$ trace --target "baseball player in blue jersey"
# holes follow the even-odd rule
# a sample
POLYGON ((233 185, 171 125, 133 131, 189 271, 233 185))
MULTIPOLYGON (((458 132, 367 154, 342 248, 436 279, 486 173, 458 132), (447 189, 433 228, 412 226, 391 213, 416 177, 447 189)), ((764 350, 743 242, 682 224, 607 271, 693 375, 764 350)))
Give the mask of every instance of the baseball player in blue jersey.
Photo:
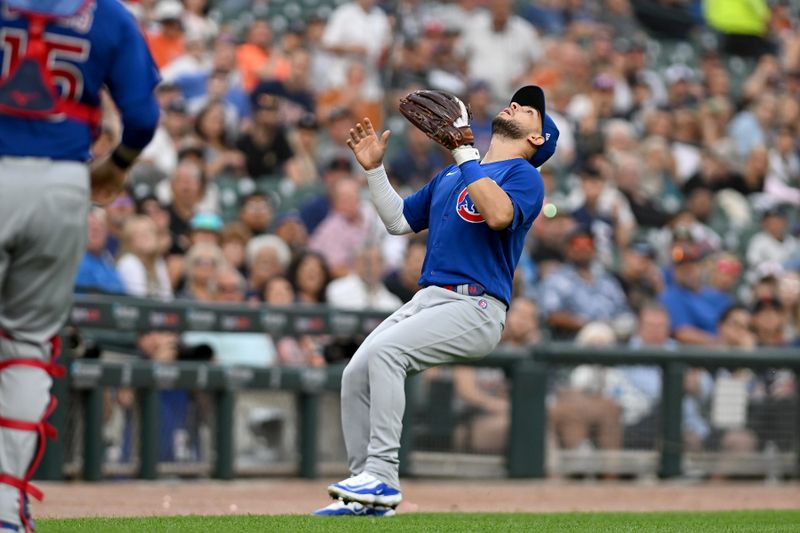
MULTIPOLYGON (((477 149, 467 144, 451 150, 457 164, 446 167, 421 189, 403 200, 391 186, 382 163, 390 132, 377 136, 368 118, 351 130, 348 144, 367 174, 371 197, 381 218, 390 233, 399 234, 428 230, 428 246, 419 283, 423 288, 410 301, 384 321, 366 338, 344 371, 341 395, 342 423, 351 477, 328 487, 329 494, 338 500, 313 514, 334 515, 391 516, 402 499, 398 476, 398 455, 404 406, 404 378, 437 365, 462 362, 484 357, 499 344, 511 295, 513 275, 523 248, 524 239, 541 208, 544 194, 542 179, 536 169, 554 153, 559 130, 545 112, 545 97, 540 87, 526 86, 514 93, 509 106, 494 118, 491 145, 481 161, 477 149)), ((468 114, 462 103, 463 114, 454 126, 468 127, 468 114)))
POLYGON ((109 203, 124 186, 126 170, 153 136, 160 115, 153 91, 160 78, 137 24, 119 0, 0 0, 0 222, 0 454, 0 531, 32 531, 34 526, 27 505, 29 495, 41 499, 42 493, 29 482, 42 457, 46 438, 56 434, 46 420, 56 406, 49 393, 53 378, 64 372, 54 363, 59 351, 58 336, 71 304, 73 282, 84 247, 90 198, 98 203, 109 203), (120 112, 123 130, 121 142, 108 156, 89 164, 90 148, 101 123, 101 88, 107 90, 120 112))

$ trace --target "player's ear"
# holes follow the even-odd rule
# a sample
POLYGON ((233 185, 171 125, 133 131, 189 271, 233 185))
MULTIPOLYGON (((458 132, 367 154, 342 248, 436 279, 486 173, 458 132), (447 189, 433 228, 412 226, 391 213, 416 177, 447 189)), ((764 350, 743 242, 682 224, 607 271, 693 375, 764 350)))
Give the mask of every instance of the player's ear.
POLYGON ((526 139, 533 148, 537 148, 542 145, 545 141, 544 137, 539 133, 534 133, 529 135, 526 139))

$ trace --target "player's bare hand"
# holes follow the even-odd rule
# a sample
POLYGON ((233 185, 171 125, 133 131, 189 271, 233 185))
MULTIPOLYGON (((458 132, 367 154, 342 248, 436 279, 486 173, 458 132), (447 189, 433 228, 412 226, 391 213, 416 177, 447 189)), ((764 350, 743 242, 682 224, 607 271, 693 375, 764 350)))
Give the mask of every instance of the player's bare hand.
POLYGON ((110 203, 124 190, 126 178, 126 172, 113 163, 109 155, 93 162, 91 168, 91 199, 94 203, 104 206, 110 203))
POLYGON ((353 152, 357 160, 365 170, 369 170, 379 167, 382 163, 383 158, 385 153, 390 131, 386 130, 378 137, 369 118, 364 118, 362 122, 357 123, 355 127, 350 129, 347 144, 353 152))

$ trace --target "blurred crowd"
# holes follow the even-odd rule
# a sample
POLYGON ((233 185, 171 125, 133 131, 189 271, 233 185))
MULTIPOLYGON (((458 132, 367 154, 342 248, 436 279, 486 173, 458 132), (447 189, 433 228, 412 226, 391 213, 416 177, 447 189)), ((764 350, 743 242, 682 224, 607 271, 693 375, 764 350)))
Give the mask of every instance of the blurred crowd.
MULTIPOLYGON (((317 304, 353 309, 394 310, 413 297, 426 248, 425 236, 388 236, 370 203, 363 173, 344 143, 350 126, 365 116, 392 133, 386 160, 389 175, 400 194, 414 192, 449 161, 449 154, 401 118, 396 101, 413 89, 441 89, 457 94, 470 103, 477 148, 487 150, 493 118, 521 84, 535 83, 545 88, 549 113, 561 131, 557 153, 541 170, 546 192, 544 209, 531 230, 516 280, 503 344, 524 347, 550 339, 589 345, 759 347, 800 347, 800 8, 793 2, 777 0, 466 0, 437 1, 141 0, 125 2, 145 33, 164 82, 156 89, 162 110, 161 126, 130 174, 130 188, 108 207, 91 210, 87 251, 76 284, 76 291, 124 294, 152 298, 284 306, 317 304)), ((583 366, 560 378, 550 397, 552 436, 563 446, 621 447, 631 428, 656 425, 660 394, 659 369, 643 367, 604 369, 583 366)), ((187 333, 181 337, 153 331, 140 343, 144 356, 175 360, 186 346, 204 344, 219 364, 319 366, 352 354, 352 341, 327 337, 271 338, 265 335, 187 333)), ((740 431, 716 431, 709 422, 718 382, 742 393, 756 410, 767 401, 796 414, 797 377, 779 369, 767 372, 687 373, 684 414, 687 443, 717 442, 736 450, 764 445, 766 436, 751 423, 740 431)), ((490 370, 457 369, 452 376, 460 403, 473 414, 459 434, 462 441, 500 434, 471 424, 507 425, 507 392, 490 370)), ((113 120, 105 121, 105 141, 117 136, 113 120)))

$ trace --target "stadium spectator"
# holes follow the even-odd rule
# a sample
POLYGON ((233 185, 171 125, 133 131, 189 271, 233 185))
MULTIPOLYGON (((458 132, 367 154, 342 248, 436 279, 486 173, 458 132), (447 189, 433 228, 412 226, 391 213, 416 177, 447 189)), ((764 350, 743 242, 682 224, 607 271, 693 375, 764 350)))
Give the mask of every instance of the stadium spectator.
POLYGON ((359 120, 349 107, 338 107, 330 110, 326 117, 322 117, 323 129, 319 131, 318 144, 318 157, 327 167, 339 161, 348 161, 351 170, 359 167, 352 152, 343 147, 343 142, 349 135, 349 131, 354 121, 359 120))
POLYGON ((218 32, 218 25, 209 15, 211 4, 208 0, 183 0, 184 7, 183 22, 187 34, 196 35, 204 41, 208 41, 214 38, 218 32))
POLYGON ((673 274, 673 283, 667 287, 660 297, 661 302, 669 312, 672 332, 675 339, 684 344, 712 345, 716 343, 716 329, 719 318, 724 310, 720 308, 716 297, 706 292, 703 282, 702 258, 700 249, 695 244, 677 244, 672 248, 673 274))
POLYGON ((339 109, 348 109, 353 116, 360 117, 368 117, 377 129, 383 125, 383 103, 379 94, 370 88, 366 67, 360 61, 347 61, 345 69, 345 85, 330 88, 318 95, 317 102, 317 112, 322 119, 326 120, 339 109))
POLYGON ((395 156, 390 163, 391 175, 398 185, 415 189, 428 182, 442 167, 446 165, 444 155, 440 146, 433 142, 420 130, 416 128, 410 128, 407 132, 407 144, 395 156))
POLYGON ((207 71, 211 65, 211 57, 206 44, 208 38, 201 33, 193 30, 188 30, 185 34, 184 40, 185 52, 168 63, 161 71, 162 79, 171 82, 185 76, 195 76, 207 71))
POLYGON ((180 88, 181 93, 186 100, 200 103, 195 105, 202 107, 203 103, 208 100, 208 91, 212 90, 215 98, 223 100, 228 104, 235 106, 237 115, 243 121, 240 126, 244 129, 249 123, 250 113, 250 103, 249 94, 242 87, 242 80, 240 72, 235 68, 236 46, 236 38, 229 33, 221 33, 214 41, 211 51, 211 60, 209 66, 196 74, 185 74, 170 81, 180 88), (221 79, 222 73, 227 73, 227 82, 221 79), (217 73, 216 80, 211 80, 213 73, 217 73))
POLYGON ((630 240, 636 225, 635 220, 625 196, 610 182, 613 171, 602 158, 597 157, 580 170, 580 187, 575 190, 570 200, 575 207, 572 212, 573 218, 582 226, 590 230, 594 240, 599 261, 609 268, 613 264, 615 247, 624 247, 630 240))
POLYGON ((287 244, 276 235, 258 235, 249 241, 246 248, 246 261, 249 275, 248 280, 248 298, 258 301, 262 298, 267 281, 273 277, 285 274, 291 260, 291 252, 287 244))
MULTIPOLYGON (((474 136, 474 146, 479 149, 480 153, 484 153, 488 150, 490 141, 492 128, 493 112, 491 88, 487 82, 481 80, 477 80, 469 84, 467 88, 468 92, 466 97, 469 101, 472 114, 471 128, 474 136)), ((558 140, 561 144, 561 135, 558 140)), ((563 148, 560 143, 559 149, 563 148)))
POLYGON ((388 311, 393 311, 402 306, 402 301, 388 290, 382 281, 383 271, 383 259, 380 249, 376 246, 367 245, 355 252, 354 268, 352 272, 329 283, 326 289, 326 300, 333 307, 358 310, 369 309, 388 311))
POLYGON ((638 239, 622 250, 620 268, 615 272, 615 276, 626 296, 627 301, 632 310, 638 313, 646 302, 656 299, 663 289, 664 285, 663 275, 656 262, 657 256, 655 248, 648 241, 638 239))
POLYGON ((269 21, 264 19, 255 19, 248 29, 246 41, 238 47, 236 54, 236 64, 242 80, 242 88, 249 93, 254 90, 260 80, 273 78, 284 79, 289 75, 289 65, 287 61, 274 46, 272 29, 269 21))
POLYGON ((800 207, 800 157, 796 145, 796 137, 793 129, 789 126, 782 126, 778 131, 775 144, 768 152, 769 168, 764 189, 774 204, 789 204, 800 207))
POLYGON ((785 346, 789 343, 785 336, 786 319, 782 305, 779 299, 773 297, 769 298, 762 298, 756 301, 753 307, 752 320, 752 324, 753 330, 756 336, 756 342, 758 346, 769 347, 780 347, 785 346))
POLYGON ((167 255, 172 246, 172 237, 170 231, 170 215, 163 205, 159 202, 156 196, 152 195, 147 195, 137 200, 137 213, 149 217, 156 223, 159 242, 159 254, 163 257, 167 255))
POLYGON ((660 179, 657 188, 651 189, 652 196, 648 195, 644 174, 646 170, 647 160, 630 153, 617 155, 615 162, 615 175, 617 187, 628 203, 636 224, 641 227, 649 227, 660 228, 668 223, 671 216, 659 203, 663 198, 664 188, 660 179))
POLYGON ((349 62, 359 62, 364 68, 366 90, 370 95, 382 96, 382 86, 380 82, 378 67, 392 39, 392 29, 387 16, 383 10, 377 6, 375 0, 353 0, 339 5, 329 17, 321 39, 321 43, 330 56, 326 77, 321 81, 324 88, 332 88, 344 87, 346 83, 346 70, 349 62))
POLYGON ((178 162, 178 156, 181 143, 190 132, 191 128, 191 119, 188 114, 185 101, 181 98, 171 101, 164 109, 161 116, 161 122, 155 134, 153 139, 143 151, 140 158, 135 167, 148 166, 157 171, 160 179, 170 176, 175 172, 178 162))
POLYGON ((777 294, 786 314, 786 339, 793 339, 794 346, 800 346, 800 271, 787 271, 780 276, 777 294))
POLYGON ((781 267, 800 250, 800 243, 795 237, 788 233, 788 225, 787 214, 780 208, 772 208, 765 211, 762 216, 761 231, 751 237, 746 254, 748 266, 751 270, 769 264, 777 267, 781 267))
MULTIPOLYGON (((694 244, 702 253, 716 252, 722 249, 722 239, 720 235, 707 225, 698 220, 689 209, 685 207, 673 215, 669 223, 669 229, 672 230, 665 233, 672 238, 671 244, 686 243, 694 244)), ((668 259, 672 249, 667 247, 666 252, 666 258, 668 259)))
POLYGON ((470 79, 485 81, 491 86, 493 98, 497 103, 513 92, 512 88, 517 85, 532 65, 537 63, 541 57, 543 48, 537 32, 531 24, 512 12, 512 0, 492 0, 488 5, 488 11, 477 13, 470 21, 468 30, 462 32, 458 47, 459 54, 467 63, 467 74, 470 79))
POLYGON ((220 244, 223 255, 227 263, 239 271, 242 275, 246 275, 245 256, 245 252, 246 246, 252 236, 251 230, 243 223, 239 221, 234 221, 226 224, 222 229, 220 236, 220 244))
POLYGON ((204 174, 210 181, 222 175, 231 176, 241 176, 245 171, 245 157, 242 152, 234 148, 235 142, 231 137, 226 125, 226 105, 218 100, 212 100, 197 113, 195 130, 202 143, 203 150, 204 174))
POLYGON ((195 244, 188 250, 185 260, 185 280, 177 297, 203 302, 209 302, 215 299, 216 291, 215 286, 217 270, 224 265, 224 257, 221 250, 216 244, 207 242, 200 242, 195 244))
POLYGON ((165 262, 159 254, 157 226, 153 220, 145 216, 132 216, 125 222, 117 268, 128 295, 158 299, 171 299, 173 294, 165 262))
POLYGON ((288 270, 287 277, 291 284, 295 293, 297 302, 303 304, 319 304, 326 303, 326 290, 331 278, 330 272, 323 256, 315 252, 309 251, 303 251, 294 258, 288 270))
POLYGON ((555 213, 551 216, 540 216, 532 228, 529 247, 531 260, 537 269, 538 280, 544 279, 547 275, 561 267, 565 259, 565 242, 578 225, 566 209, 561 209, 554 204, 550 204, 555 208, 555 213))
POLYGON ((718 309, 725 310, 735 304, 735 300, 734 295, 740 281, 743 270, 742 264, 735 255, 726 252, 722 252, 713 256, 708 262, 709 269, 708 280, 708 286, 705 291, 706 295, 711 299, 716 299, 716 305, 718 309))
POLYGON ((719 33, 721 37, 720 49, 725 53, 740 56, 757 58, 763 54, 771 53, 774 49, 774 45, 768 41, 768 35, 771 16, 770 7, 766 0, 705 0, 703 4, 705 17, 708 25, 719 33))
POLYGON ((281 119, 285 124, 294 126, 306 114, 315 114, 317 103, 311 81, 310 73, 311 65, 311 57, 305 48, 298 48, 290 53, 288 57, 289 65, 289 72, 285 79, 275 78, 269 78, 260 82, 252 92, 257 95, 266 93, 277 97, 281 103, 281 119))
POLYGON ((318 133, 318 123, 313 114, 306 113, 299 118, 295 129, 289 132, 289 141, 294 155, 287 162, 285 168, 286 176, 295 187, 317 186, 321 181, 320 172, 321 165, 317 155, 318 133))
POLYGON ((296 212, 289 212, 277 218, 272 226, 272 232, 289 245, 293 255, 299 253, 307 248, 309 237, 304 224, 296 212))
POLYGON ((261 192, 254 192, 241 199, 239 211, 239 220, 252 235, 259 235, 267 233, 272 223, 274 215, 274 210, 269 195, 261 192))
POLYGON ((279 120, 279 102, 277 97, 264 93, 252 95, 253 124, 250 130, 239 138, 236 144, 236 148, 245 155, 247 172, 252 179, 260 180, 267 178, 275 179, 277 174, 281 173, 284 165, 293 155, 284 127, 279 120))
POLYGON ((761 94, 745 109, 736 114, 729 124, 728 135, 735 143, 736 155, 742 160, 746 160, 754 148, 766 146, 767 140, 767 135, 775 119, 777 108, 777 100, 773 92, 766 92, 761 94))
POLYGON ((349 157, 336 157, 325 164, 322 176, 322 183, 324 187, 324 192, 304 202, 299 208, 299 214, 309 234, 313 233, 317 227, 328 214, 330 209, 330 199, 335 185, 340 179, 352 177, 353 167, 349 157))
POLYGON ((162 0, 156 4, 153 13, 153 18, 158 24, 158 30, 146 33, 148 46, 158 68, 162 69, 185 53, 184 38, 184 29, 181 20, 185 11, 182 5, 178 0, 162 0))
POLYGON ((219 246, 221 242, 221 232, 223 228, 223 221, 221 217, 215 213, 211 212, 197 212, 192 218, 190 222, 190 229, 189 240, 192 246, 202 243, 206 243, 219 246))
POLYGON ((75 282, 75 289, 77 293, 96 292, 110 294, 125 294, 125 288, 115 265, 113 257, 107 248, 108 230, 105 210, 98 208, 93 208, 89 213, 88 218, 86 251, 81 262, 75 282))
POLYGON ((334 278, 340 277, 347 274, 353 270, 355 252, 365 245, 370 232, 372 220, 366 216, 366 209, 362 202, 359 183, 352 178, 342 178, 335 183, 331 192, 331 209, 329 213, 311 235, 309 242, 309 248, 323 254, 334 278))
POLYGON ((107 214, 108 230, 107 248, 114 257, 119 257, 119 249, 125 224, 129 218, 135 214, 136 210, 135 203, 131 195, 125 190, 113 201, 104 208, 107 214))
POLYGON ((566 243, 566 254, 567 263, 551 273, 542 280, 540 287, 540 303, 543 315, 554 336, 563 339, 570 339, 587 324, 594 321, 618 322, 622 326, 631 317, 624 293, 616 279, 601 265, 595 261, 595 251, 593 237, 587 230, 579 227, 569 237, 566 243))
POLYGON ((169 229, 172 236, 173 247, 170 251, 170 255, 183 255, 190 245, 191 220, 202 198, 203 180, 202 171, 196 163, 189 160, 185 160, 179 163, 169 182, 171 194, 171 199, 167 206, 170 219, 169 229))
MULTIPOLYGON (((240 116, 240 110, 236 102, 231 100, 231 94, 234 89, 232 85, 236 81, 229 68, 216 67, 209 70, 205 78, 205 87, 202 93, 191 98, 187 103, 187 108, 191 115, 195 117, 195 129, 197 134, 206 141, 205 136, 220 137, 221 141, 227 143, 234 141, 239 128, 240 116), (203 124, 199 119, 199 115, 213 104, 218 104, 222 109, 222 120, 217 116, 213 117, 220 121, 219 125, 203 124), (219 132, 214 130, 221 127, 219 132)), ((216 108, 214 112, 220 112, 216 108)))
POLYGON ((387 289, 400 299, 404 303, 409 302, 420 288, 418 283, 422 272, 422 266, 427 247, 426 240, 415 238, 410 238, 405 251, 405 256, 402 267, 391 272, 384 277, 383 282, 387 289))

